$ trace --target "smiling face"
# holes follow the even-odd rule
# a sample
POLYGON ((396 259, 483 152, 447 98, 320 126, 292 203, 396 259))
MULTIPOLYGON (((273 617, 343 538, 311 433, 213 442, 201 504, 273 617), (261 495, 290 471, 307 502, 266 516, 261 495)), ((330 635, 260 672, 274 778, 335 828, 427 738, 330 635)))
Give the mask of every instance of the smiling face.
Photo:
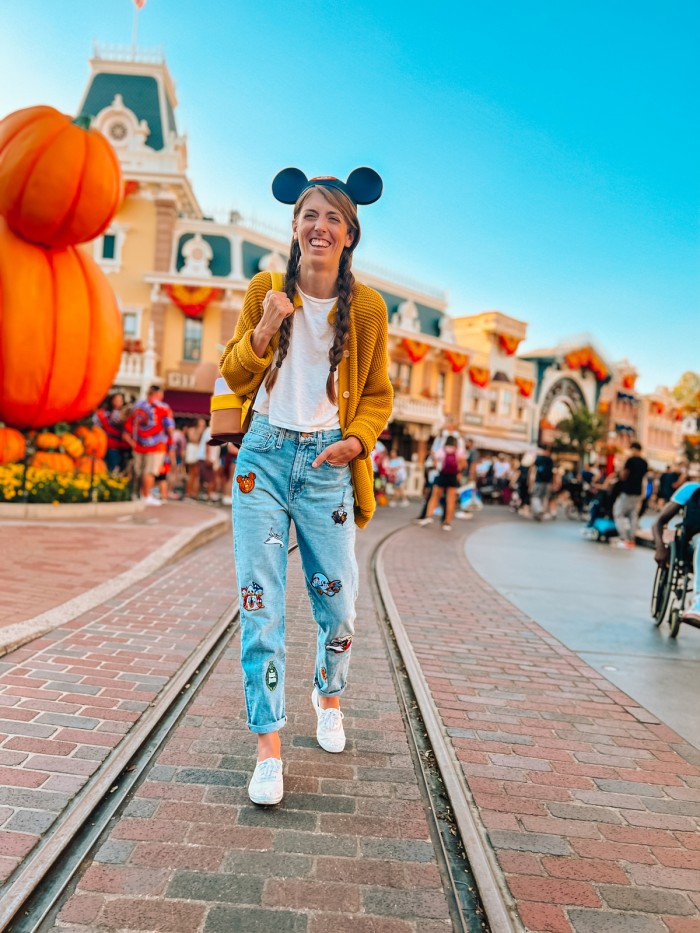
POLYGON ((294 236, 298 241, 301 253, 302 262, 319 271, 337 270, 343 250, 353 248, 359 238, 359 225, 355 226, 350 202, 339 193, 329 190, 314 187, 305 192, 297 203, 292 224, 294 236))

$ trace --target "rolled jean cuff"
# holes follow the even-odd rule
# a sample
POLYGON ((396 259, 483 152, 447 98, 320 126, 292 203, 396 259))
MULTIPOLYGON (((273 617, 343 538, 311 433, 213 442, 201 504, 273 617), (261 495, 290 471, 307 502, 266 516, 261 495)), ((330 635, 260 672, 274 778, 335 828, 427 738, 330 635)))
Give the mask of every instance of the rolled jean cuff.
POLYGON ((334 697, 341 696, 344 692, 347 686, 344 686, 341 688, 334 690, 327 691, 320 685, 317 679, 314 679, 314 684, 317 689, 319 695, 326 697, 334 697))
POLYGON ((266 725, 256 726, 248 723, 248 727, 251 732, 258 734, 265 734, 279 731, 287 724, 287 718, 286 716, 274 722, 266 725))

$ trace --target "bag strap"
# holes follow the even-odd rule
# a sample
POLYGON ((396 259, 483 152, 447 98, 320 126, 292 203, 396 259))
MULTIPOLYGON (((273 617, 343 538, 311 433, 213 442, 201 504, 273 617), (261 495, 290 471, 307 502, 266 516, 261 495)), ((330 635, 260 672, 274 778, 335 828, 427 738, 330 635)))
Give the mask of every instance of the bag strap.
POLYGON ((277 272, 271 272, 272 286, 272 290, 277 291, 284 291, 284 281, 285 277, 283 273, 277 272))

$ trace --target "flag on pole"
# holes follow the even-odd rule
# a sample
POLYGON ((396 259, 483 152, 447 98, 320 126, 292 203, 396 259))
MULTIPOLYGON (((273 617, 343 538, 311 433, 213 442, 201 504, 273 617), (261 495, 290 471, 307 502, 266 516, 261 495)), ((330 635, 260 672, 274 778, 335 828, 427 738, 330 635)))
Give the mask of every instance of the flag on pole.
POLYGON ((134 3, 137 9, 140 10, 145 6, 146 2, 146 0, 133 0, 134 3))

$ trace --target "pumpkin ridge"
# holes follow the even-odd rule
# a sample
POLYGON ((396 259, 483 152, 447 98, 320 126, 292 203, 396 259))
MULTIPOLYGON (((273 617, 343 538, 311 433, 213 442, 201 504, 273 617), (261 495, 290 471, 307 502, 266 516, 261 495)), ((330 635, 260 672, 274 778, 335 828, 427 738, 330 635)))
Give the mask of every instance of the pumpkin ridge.
POLYGON ((122 177, 121 170, 121 164, 111 144, 104 140, 106 145, 104 147, 115 166, 117 176, 122 182, 116 186, 114 201, 109 213, 107 222, 102 222, 91 231, 90 235, 86 237, 84 243, 94 239, 108 228, 115 216, 123 197, 123 192, 125 183, 122 177))
POLYGON ((83 257, 79 250, 75 249, 75 253, 84 279, 88 296, 89 330, 88 355, 80 388, 77 398, 82 398, 86 390, 89 378, 90 364, 90 351, 93 344, 93 335, 97 302, 95 292, 94 283, 83 261, 83 257))
POLYGON ((14 211, 21 211, 23 207, 23 202, 28 186, 29 180, 35 169, 38 162, 48 149, 62 132, 64 128, 59 125, 57 131, 47 139, 44 139, 37 149, 22 180, 22 184, 20 188, 20 196, 19 200, 14 202, 7 212, 9 214, 14 211))
MULTIPOLYGON (((46 403, 51 385, 51 378, 54 370, 56 350, 56 338, 57 316, 54 312, 52 316, 52 322, 53 338, 51 343, 50 364, 47 370, 47 375, 42 392, 39 398, 31 417, 29 427, 35 427, 35 420, 43 409, 46 403)), ((49 307, 54 307, 57 293, 56 278, 56 273, 52 254, 50 250, 46 249, 41 251, 49 266, 50 272, 50 285, 51 293, 49 307)))
MULTIPOLYGON (((56 227, 52 230, 51 235, 53 240, 60 240, 62 232, 73 221, 82 191, 82 182, 83 174, 87 160, 89 139, 87 132, 82 130, 83 146, 82 157, 80 171, 77 175, 77 185, 70 204, 64 216, 56 227)), ((74 124, 70 123, 65 130, 72 130, 74 124)))

